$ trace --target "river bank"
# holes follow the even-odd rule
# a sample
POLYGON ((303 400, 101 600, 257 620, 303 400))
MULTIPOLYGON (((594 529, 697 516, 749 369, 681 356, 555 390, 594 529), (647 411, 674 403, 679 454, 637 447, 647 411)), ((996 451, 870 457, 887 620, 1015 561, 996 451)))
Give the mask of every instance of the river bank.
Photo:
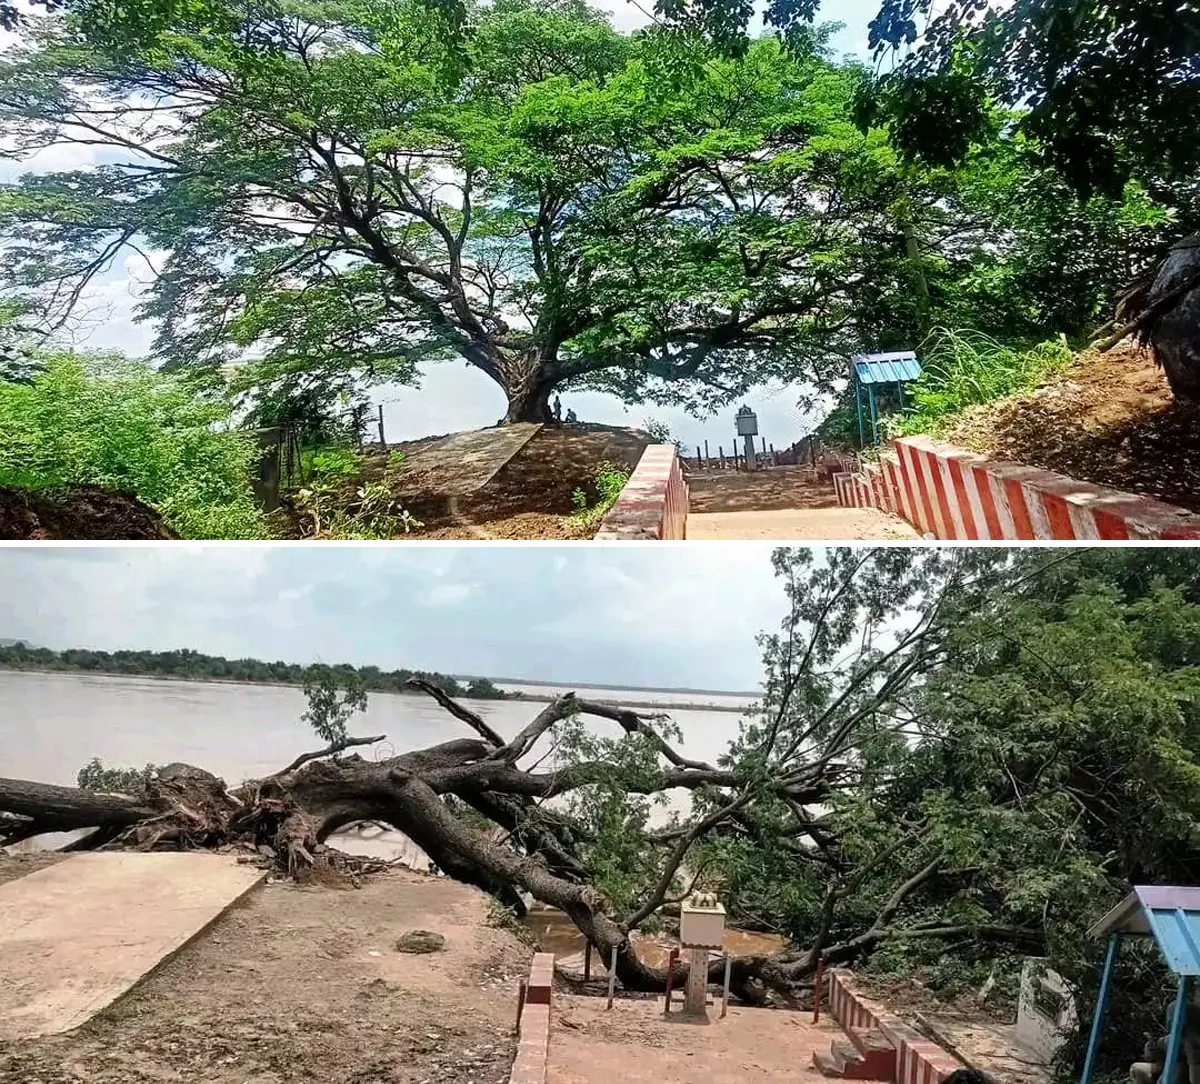
MULTIPOLYGON (((8 673, 118 678, 191 684, 260 688, 302 689, 302 682, 265 681, 246 679, 91 669, 53 668, 7 666, 0 662, 0 674, 8 673)), ((713 711, 742 714, 746 709, 740 705, 711 702, 657 701, 647 702, 592 696, 586 690, 581 698, 612 707, 646 707, 651 704, 656 711, 713 711)), ((554 684, 551 688, 562 689, 564 693, 533 693, 522 691, 508 691, 498 687, 498 694, 475 695, 458 694, 458 698, 481 701, 500 700, 512 702, 551 703, 566 692, 575 691, 570 685, 554 684)), ((417 689, 367 690, 370 696, 428 697, 417 689)), ((576 689, 596 689, 607 690, 611 687, 579 685, 576 689)), ((634 690, 641 693, 655 690, 634 690)))

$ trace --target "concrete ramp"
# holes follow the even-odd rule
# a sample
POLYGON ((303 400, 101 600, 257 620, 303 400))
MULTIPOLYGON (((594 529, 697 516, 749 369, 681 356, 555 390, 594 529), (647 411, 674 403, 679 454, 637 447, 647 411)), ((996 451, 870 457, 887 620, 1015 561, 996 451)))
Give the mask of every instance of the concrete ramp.
POLYGON ((190 853, 112 853, 81 854, 0 886, 0 1040, 54 1034, 74 1029, 124 994, 157 965, 197 935, 266 875, 260 869, 238 864, 233 856, 190 853))
POLYGON ((506 426, 464 432, 391 446, 396 450, 404 452, 405 458, 397 471, 401 489, 407 499, 424 499, 428 497, 466 497, 482 489, 543 427, 537 423, 519 423, 506 426))

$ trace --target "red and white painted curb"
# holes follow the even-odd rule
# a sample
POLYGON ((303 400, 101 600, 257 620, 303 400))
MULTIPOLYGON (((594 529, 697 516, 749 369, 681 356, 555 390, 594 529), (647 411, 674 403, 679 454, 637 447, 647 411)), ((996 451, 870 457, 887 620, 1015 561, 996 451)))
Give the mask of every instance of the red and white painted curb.
POLYGON ((844 1029, 879 1030, 896 1048, 896 1084, 937 1084, 955 1070, 963 1068, 962 1064, 933 1042, 892 1014, 859 995, 852 987, 853 974, 840 968, 830 974, 829 1010, 844 1029))
POLYGON ((1161 502, 1019 464, 997 461, 924 436, 897 438, 892 453, 885 453, 878 463, 866 464, 857 472, 834 472, 833 481, 840 505, 877 507, 903 517, 921 532, 945 540, 1200 540, 1200 515, 1161 502))
POLYGON ((688 506, 688 488, 683 476, 676 447, 670 444, 647 446, 637 465, 613 507, 605 517, 595 537, 597 541, 632 540, 681 540, 685 537, 688 506))
POLYGON ((520 1018, 518 1047, 509 1078, 510 1084, 546 1084, 554 965, 554 955, 550 953, 537 953, 533 959, 526 987, 524 1003, 520 1018))

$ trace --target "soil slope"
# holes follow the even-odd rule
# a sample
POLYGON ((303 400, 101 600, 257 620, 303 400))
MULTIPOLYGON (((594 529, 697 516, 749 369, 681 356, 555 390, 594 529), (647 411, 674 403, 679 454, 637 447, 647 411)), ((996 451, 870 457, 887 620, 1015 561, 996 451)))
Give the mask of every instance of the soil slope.
MULTIPOLYGON (((469 496, 424 502, 409 508, 425 525, 424 529, 402 537, 413 540, 490 538, 509 539, 576 539, 588 536, 565 521, 575 509, 571 499, 575 489, 583 489, 592 505, 598 498, 594 481, 598 468, 607 461, 631 473, 651 439, 637 430, 583 423, 544 426, 484 487, 469 496)), ((443 463, 447 488, 452 487, 455 469, 454 462, 443 463)), ((405 450, 405 445, 394 445, 391 450, 405 450)), ((380 455, 378 462, 380 470, 385 459, 380 455)))
MULTIPOLYGON (((397 869, 367 879, 361 888, 268 884, 255 891, 125 997, 72 1034, 11 1043, 0 1051, 0 1084, 282 1084, 296 1080, 324 1084, 501 1084, 507 1080, 515 1045, 512 1035, 519 982, 531 952, 509 933, 487 927, 485 896, 458 882, 397 869), (440 933, 447 939, 443 951, 415 956, 394 951, 398 936, 416 928, 440 933)), ((0 854, 0 878, 35 864, 0 854)))
POLYGON ((1105 354, 1088 353, 1054 382, 1031 393, 974 408, 958 416, 952 428, 937 435, 953 443, 991 456, 1052 470, 1068 476, 1155 498, 1200 512, 1200 407, 1174 401, 1162 373, 1148 351, 1124 344, 1105 354))
POLYGON ((80 485, 59 490, 29 491, 0 486, 0 540, 152 540, 172 539, 174 535, 165 527, 159 514, 132 495, 89 485, 80 485))

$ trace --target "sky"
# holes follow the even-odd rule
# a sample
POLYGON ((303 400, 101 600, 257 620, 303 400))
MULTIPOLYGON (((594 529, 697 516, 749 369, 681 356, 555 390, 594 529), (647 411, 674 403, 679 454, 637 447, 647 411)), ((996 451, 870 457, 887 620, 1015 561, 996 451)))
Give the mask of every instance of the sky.
MULTIPOLYGON (((370 389, 372 402, 383 406, 386 437, 390 443, 492 425, 503 417, 506 407, 502 391, 482 373, 459 362, 448 361, 426 365, 419 387, 387 385, 370 389)), ((94 282, 80 300, 86 315, 72 345, 83 349, 118 350, 134 357, 146 354, 153 336, 153 325, 134 323, 133 312, 138 296, 152 279, 153 269, 142 256, 130 251, 94 282)), ((579 419, 599 423, 640 427, 651 419, 665 424, 691 455, 706 440, 713 456, 721 445, 727 453, 733 444, 735 404, 708 418, 696 418, 679 409, 644 405, 628 407, 611 395, 587 392, 568 392, 562 396, 563 411, 574 410, 579 419)), ((775 385, 755 390, 743 400, 757 412, 761 439, 782 449, 811 432, 819 419, 797 408, 800 389, 775 385)), ((834 53, 867 58, 867 25, 878 9, 878 0, 828 0, 821 6, 819 20, 846 24, 831 43, 834 53)), ((22 173, 82 168, 101 159, 100 148, 56 147, 20 163, 0 159, 0 183, 14 180, 22 173)), ((611 12, 615 27, 628 31, 648 24, 653 0, 593 0, 594 5, 611 12)), ((750 26, 753 33, 761 29, 763 3, 759 0, 750 26)), ((15 40, 14 35, 0 31, 0 52, 15 40)))
POLYGON ((753 692, 761 683, 758 632, 776 630, 786 615, 786 600, 770 565, 771 546, 617 547, 459 546, 444 544, 373 546, 174 546, 0 547, 0 639, 18 639, 56 650, 71 648, 168 650, 187 647, 206 653, 304 664, 317 661, 558 682, 753 692))

